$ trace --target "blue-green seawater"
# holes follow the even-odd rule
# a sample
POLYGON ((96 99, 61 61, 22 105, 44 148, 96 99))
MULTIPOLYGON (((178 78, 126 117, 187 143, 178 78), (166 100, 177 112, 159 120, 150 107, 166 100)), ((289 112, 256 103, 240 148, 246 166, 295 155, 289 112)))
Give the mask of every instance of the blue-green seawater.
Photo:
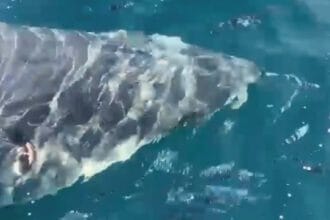
POLYGON ((330 71, 330 2, 326 0, 184 0, 55 0, 0 0, 0 20, 10 23, 92 31, 108 31, 122 29, 178 36, 185 41, 208 49, 246 58, 255 62, 266 72, 280 75, 263 77, 257 84, 249 88, 249 99, 239 110, 225 109, 216 113, 208 121, 176 129, 159 142, 144 147, 126 162, 114 165, 85 183, 78 183, 54 195, 26 204, 7 207, 0 210, 0 220, 41 219, 86 219, 109 220, 146 219, 183 220, 189 219, 268 220, 284 219, 293 220, 330 220, 330 129, 330 71), (253 16, 252 22, 247 23, 247 16, 253 16))

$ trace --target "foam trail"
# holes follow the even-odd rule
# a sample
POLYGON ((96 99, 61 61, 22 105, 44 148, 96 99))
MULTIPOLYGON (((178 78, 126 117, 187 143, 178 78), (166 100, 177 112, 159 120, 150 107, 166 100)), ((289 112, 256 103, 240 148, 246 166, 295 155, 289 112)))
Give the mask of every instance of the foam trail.
POLYGON ((280 113, 282 114, 287 111, 287 110, 291 108, 292 104, 292 103, 295 98, 299 93, 299 90, 297 89, 295 89, 293 93, 289 98, 285 105, 280 108, 280 113))
POLYGON ((293 74, 280 74, 272 72, 265 72, 264 76, 265 75, 267 77, 283 77, 288 81, 293 81, 296 85, 296 87, 291 95, 284 105, 280 107, 280 113, 275 118, 273 121, 274 124, 286 111, 290 109, 294 100, 299 94, 302 90, 307 89, 319 89, 320 87, 320 85, 315 83, 312 83, 304 81, 295 75, 293 74))
POLYGON ((293 74, 280 74, 272 72, 265 72, 265 76, 270 77, 283 77, 287 79, 288 80, 292 80, 296 83, 299 88, 312 88, 319 89, 320 87, 320 85, 319 84, 307 82, 300 79, 300 78, 293 74))

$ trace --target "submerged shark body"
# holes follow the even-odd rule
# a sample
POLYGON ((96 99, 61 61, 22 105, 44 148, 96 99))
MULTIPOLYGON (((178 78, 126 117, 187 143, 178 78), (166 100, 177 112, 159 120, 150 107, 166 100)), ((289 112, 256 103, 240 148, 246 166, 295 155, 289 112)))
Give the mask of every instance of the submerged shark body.
POLYGON ((105 33, 93 33, 22 26, 16 26, 0 23, 0 206, 37 199, 71 185, 81 177, 89 178, 107 168, 113 163, 126 160, 142 146, 165 135, 186 118, 194 115, 207 116, 229 104, 238 107, 247 100, 247 86, 258 79, 260 72, 252 62, 238 58, 208 51, 182 42, 180 38, 157 35, 146 36, 120 31, 105 33))

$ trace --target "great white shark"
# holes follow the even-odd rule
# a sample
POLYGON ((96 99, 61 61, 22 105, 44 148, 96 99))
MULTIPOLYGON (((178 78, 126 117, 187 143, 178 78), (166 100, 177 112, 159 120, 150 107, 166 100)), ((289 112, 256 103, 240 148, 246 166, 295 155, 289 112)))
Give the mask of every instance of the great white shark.
POLYGON ((70 30, 65 30, 0 23, 0 206, 25 202, 55 193, 62 189, 71 185, 81 178, 88 179, 115 163, 129 159, 139 148, 166 135, 188 117, 206 117, 227 106, 237 108, 247 101, 248 85, 257 81, 262 73, 253 62, 240 58, 210 51, 184 42, 178 37, 171 37, 158 34, 148 35, 122 30, 98 33, 70 30))

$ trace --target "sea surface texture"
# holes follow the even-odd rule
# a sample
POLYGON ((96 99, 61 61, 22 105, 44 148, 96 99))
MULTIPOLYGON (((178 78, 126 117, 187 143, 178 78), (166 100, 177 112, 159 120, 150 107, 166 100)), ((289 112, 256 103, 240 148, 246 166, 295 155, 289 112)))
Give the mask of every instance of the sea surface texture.
POLYGON ((184 41, 210 50, 248 59, 256 63, 265 72, 260 80, 249 88, 249 97, 242 107, 236 110, 226 108, 214 114, 207 120, 178 127, 156 143, 146 145, 125 162, 115 164, 83 183, 79 182, 52 195, 25 204, 8 206, 0 209, 0 220, 85 220, 128 220, 132 219, 155 220, 251 220, 330 220, 330 214, 330 1, 326 0, 186 0, 97 0, 1 0, 0 5, 0 21, 12 24, 98 32, 114 31, 119 29, 141 32, 147 35, 158 33, 163 35, 180 37, 184 41))

